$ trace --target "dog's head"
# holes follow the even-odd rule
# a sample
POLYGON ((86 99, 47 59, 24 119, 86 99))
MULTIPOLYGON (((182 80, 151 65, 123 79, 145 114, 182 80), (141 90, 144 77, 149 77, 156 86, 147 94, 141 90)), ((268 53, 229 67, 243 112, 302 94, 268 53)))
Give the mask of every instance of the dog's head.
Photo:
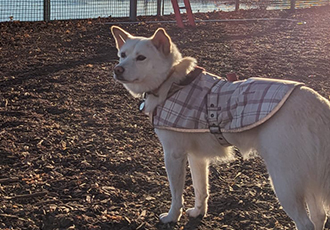
POLYGON ((112 26, 111 31, 116 43, 116 47, 118 51, 119 63, 114 69, 114 78, 121 83, 134 95, 138 95, 142 93, 156 89, 166 78, 175 62, 181 59, 181 55, 174 44, 172 43, 171 39, 163 28, 159 28, 154 34, 154 35, 148 38, 134 36, 117 26, 112 26))

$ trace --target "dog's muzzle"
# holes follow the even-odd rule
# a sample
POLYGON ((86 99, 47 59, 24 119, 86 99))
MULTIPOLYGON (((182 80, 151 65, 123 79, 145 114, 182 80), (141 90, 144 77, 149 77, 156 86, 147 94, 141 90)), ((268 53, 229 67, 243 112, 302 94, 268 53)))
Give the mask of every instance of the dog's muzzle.
POLYGON ((119 65, 117 65, 114 69, 114 74, 115 72, 114 78, 117 80, 121 81, 125 81, 124 76, 123 78, 123 74, 125 71, 124 67, 123 67, 119 65))
POLYGON ((139 78, 131 80, 124 79, 126 78, 124 76, 125 68, 119 65, 117 65, 114 69, 114 79, 122 83, 122 84, 126 84, 139 83, 140 81, 140 79, 139 78))

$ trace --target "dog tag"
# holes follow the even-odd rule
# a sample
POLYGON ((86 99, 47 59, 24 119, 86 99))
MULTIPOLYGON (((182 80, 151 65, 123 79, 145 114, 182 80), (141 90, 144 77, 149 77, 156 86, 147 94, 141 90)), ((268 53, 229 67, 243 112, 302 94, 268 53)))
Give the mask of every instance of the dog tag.
POLYGON ((142 112, 143 112, 145 106, 145 102, 144 99, 141 103, 140 101, 139 107, 139 111, 142 112))

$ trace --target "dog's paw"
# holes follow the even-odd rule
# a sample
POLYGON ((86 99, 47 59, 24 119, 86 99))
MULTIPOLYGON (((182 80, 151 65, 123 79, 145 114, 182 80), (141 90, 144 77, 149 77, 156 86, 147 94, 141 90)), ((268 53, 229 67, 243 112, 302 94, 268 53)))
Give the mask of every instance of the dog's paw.
POLYGON ((196 207, 194 208, 190 208, 186 210, 188 211, 186 211, 189 217, 195 218, 200 216, 203 217, 206 215, 206 210, 197 208, 196 207))
POLYGON ((178 222, 180 218, 181 215, 180 215, 176 217, 175 217, 169 213, 162 213, 159 217, 161 222, 163 223, 178 222))

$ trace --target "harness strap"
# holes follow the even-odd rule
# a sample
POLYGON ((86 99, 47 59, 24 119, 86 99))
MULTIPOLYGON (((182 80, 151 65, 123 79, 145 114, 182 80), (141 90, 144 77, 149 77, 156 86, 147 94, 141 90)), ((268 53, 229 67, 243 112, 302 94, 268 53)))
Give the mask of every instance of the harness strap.
POLYGON ((217 107, 218 103, 218 96, 214 94, 208 94, 207 99, 207 112, 209 127, 210 133, 214 135, 218 141, 222 146, 231 146, 231 145, 224 137, 219 126, 218 117, 218 110, 220 110, 222 109, 217 107))

